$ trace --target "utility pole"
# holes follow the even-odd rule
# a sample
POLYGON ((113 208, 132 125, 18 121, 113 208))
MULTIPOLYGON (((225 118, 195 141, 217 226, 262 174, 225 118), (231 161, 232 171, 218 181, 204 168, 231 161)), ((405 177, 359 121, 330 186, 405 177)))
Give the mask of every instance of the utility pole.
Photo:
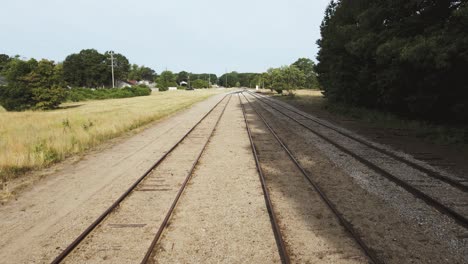
POLYGON ((191 89, 190 75, 190 72, 188 75, 188 88, 191 89))
POLYGON ((114 51, 110 51, 111 61, 112 77, 112 88, 115 88, 114 71, 114 59, 113 54, 114 56, 114 51))
POLYGON ((226 81, 228 81, 227 77, 228 79, 227 74, 227 67, 225 71, 226 72, 225 76, 225 80, 226 88, 228 88, 228 82, 226 81))
POLYGON ((209 73, 208 76, 209 74, 208 79, 208 88, 211 88, 211 78, 210 80, 211 75, 209 73))

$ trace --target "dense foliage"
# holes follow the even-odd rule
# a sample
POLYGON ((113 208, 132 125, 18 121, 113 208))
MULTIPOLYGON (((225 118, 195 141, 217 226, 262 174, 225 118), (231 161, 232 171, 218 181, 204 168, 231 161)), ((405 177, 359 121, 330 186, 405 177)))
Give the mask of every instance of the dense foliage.
POLYGON ((191 86, 194 88, 198 89, 205 88, 209 88, 209 84, 208 81, 203 80, 199 79, 196 80, 192 81, 191 82, 191 86))
POLYGON ((160 91, 164 91, 168 90, 169 87, 177 87, 176 79, 176 75, 173 72, 169 71, 165 70, 167 71, 163 71, 159 76, 156 81, 158 87, 160 91))
POLYGON ((21 60, 18 58, 8 58, 2 66, 2 75, 7 79, 8 85, 0 87, 0 103, 7 111, 19 111, 32 108, 39 109, 52 109, 57 107, 65 98, 66 91, 62 88, 63 83, 62 74, 62 65, 44 59, 40 61, 33 59, 26 61, 21 60))
POLYGON ((124 98, 140 96, 146 96, 151 94, 151 89, 143 85, 138 86, 128 87, 121 89, 99 89, 77 88, 73 88, 68 91, 66 100, 76 102, 80 101, 93 100, 113 99, 118 98, 124 98))
POLYGON ((259 79, 256 77, 260 75, 257 73, 239 73, 235 71, 228 73, 226 73, 219 77, 218 82, 220 86, 227 87, 254 87, 259 84, 259 79))
POLYGON ((133 64, 128 74, 128 79, 131 80, 141 81, 144 80, 152 82, 157 78, 157 76, 156 72, 152 69, 148 67, 144 66, 140 66, 136 64, 133 64))
MULTIPOLYGON (((79 87, 94 87, 94 88, 107 86, 107 87, 111 86, 112 81, 111 64, 112 66, 109 52, 102 54, 93 49, 85 49, 78 53, 67 56, 63 64, 63 75, 64 79, 69 85, 79 87)), ((116 53, 114 56, 114 76, 116 80, 126 80, 130 69, 130 65, 128 59, 123 55, 116 53)))
MULTIPOLYGON (((55 109, 67 98, 74 101, 82 100, 116 98, 130 97, 142 95, 148 95, 152 92, 147 87, 127 88, 119 90, 113 90, 99 89, 95 91, 91 88, 101 88, 111 86, 112 81, 111 72, 111 57, 109 51, 102 54, 91 48, 68 56, 63 63, 56 63, 45 59, 38 61, 34 59, 22 60, 19 56, 13 57, 0 53, 0 86, 0 99, 0 103, 7 111, 19 111, 29 109, 55 109), (66 86, 81 87, 88 88, 67 90, 66 86)), ((116 53, 114 57, 114 76, 116 80, 125 80, 129 78, 136 80, 146 80, 152 82, 156 75, 155 71, 145 66, 131 65, 123 55, 116 53)))
POLYGON ((394 112, 408 117, 439 121, 464 122, 468 121, 468 78, 466 74, 468 67, 468 5, 467 1, 451 0, 412 0, 382 1, 360 0, 331 1, 321 27, 322 39, 318 41, 320 48, 318 58, 319 62, 316 68, 320 83, 326 95, 331 101, 394 112))
POLYGON ((306 75, 299 68, 294 65, 285 66, 278 68, 270 68, 263 77, 265 83, 270 89, 274 90, 280 94, 282 94, 284 89, 290 92, 291 90, 295 90, 305 86, 306 80, 306 75))
POLYGON ((308 89, 318 89, 318 82, 317 77, 315 71, 315 64, 311 59, 307 58, 301 58, 292 64, 292 65, 298 68, 304 75, 304 81, 303 88, 308 89))

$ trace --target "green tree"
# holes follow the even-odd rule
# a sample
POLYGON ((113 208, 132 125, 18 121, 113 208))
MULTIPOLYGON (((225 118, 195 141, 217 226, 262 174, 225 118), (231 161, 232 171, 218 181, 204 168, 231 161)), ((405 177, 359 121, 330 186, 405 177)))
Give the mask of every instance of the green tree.
POLYGON ((52 61, 44 59, 38 62, 34 58, 26 61, 14 58, 6 66, 5 75, 8 81, 8 85, 0 88, 0 103, 7 111, 19 111, 32 108, 43 109, 52 109, 57 107, 64 101, 66 94, 65 90, 60 85, 64 84, 61 78, 61 66, 56 64, 52 61))
POLYGON ((330 101, 393 112, 408 117, 439 121, 464 122, 468 121, 468 90, 466 85, 468 78, 464 73, 468 67, 468 32, 465 28, 468 24, 468 2, 455 0, 433 1, 421 1, 417 0, 401 1, 342 0, 332 1, 327 10, 321 28, 322 37, 318 42, 320 48, 316 70, 320 84, 330 101))
MULTIPOLYGON (((114 56, 114 78, 117 80, 127 80, 130 70, 131 66, 127 58, 123 55, 118 53, 114 53, 113 58, 114 56)), ((105 64, 108 65, 112 65, 110 53, 111 52, 107 51, 104 54, 106 60, 105 64)), ((110 67, 107 67, 108 71, 107 76, 111 76, 112 75, 110 67)), ((111 81, 109 78, 108 85, 110 85, 111 81)))
POLYGON ((176 81, 176 76, 170 71, 163 71, 157 79, 157 86, 161 91, 165 91, 168 90, 168 87, 175 87, 177 86, 176 81))
POLYGON ((180 83, 184 81, 184 82, 188 82, 189 73, 185 71, 182 71, 177 74, 177 76, 176 81, 179 86, 180 84, 180 83))
POLYGON ((304 73, 305 77, 305 81, 304 88, 311 89, 318 89, 318 83, 316 74, 314 68, 315 68, 315 64, 311 59, 305 58, 301 58, 292 64, 292 65, 297 67, 300 71, 304 73))
POLYGON ((285 66, 278 68, 270 68, 267 72, 265 78, 268 82, 270 89, 274 90, 281 94, 283 93, 283 90, 287 90, 291 94, 292 90, 295 90, 304 87, 305 79, 305 74, 296 67, 297 66, 285 66))
POLYGON ((208 88, 209 85, 207 81, 199 79, 192 81, 191 84, 192 87, 198 89, 204 88, 208 88))
POLYGON ((9 63, 11 59, 8 55, 4 54, 0 54, 0 75, 1 75, 4 69, 8 63, 9 63))
POLYGON ((63 70, 64 78, 70 85, 80 87, 101 87, 111 83, 111 75, 108 62, 106 56, 93 49, 85 49, 76 54, 72 54, 68 56, 63 63, 63 70))
POLYGON ((133 80, 141 81, 142 80, 151 81, 155 81, 154 80, 156 76, 156 72, 152 69, 148 67, 142 66, 138 66, 137 64, 133 64, 130 70, 128 75, 128 79, 133 80))

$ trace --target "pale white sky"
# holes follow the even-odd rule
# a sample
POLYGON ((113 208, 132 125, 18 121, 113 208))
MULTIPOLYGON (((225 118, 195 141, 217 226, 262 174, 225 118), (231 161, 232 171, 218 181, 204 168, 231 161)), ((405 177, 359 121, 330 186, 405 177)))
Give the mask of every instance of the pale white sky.
POLYGON ((270 67, 275 67, 292 63, 299 57, 315 58, 317 51, 316 41, 320 36, 320 26, 328 0, 239 0, 235 1, 211 0, 99 0, 16 0, 3 2, 0 20, 0 52, 11 56, 18 54, 25 57, 44 58, 61 61, 68 55, 86 48, 94 48, 101 52, 113 50, 126 56, 131 62, 151 67, 159 73, 166 68, 173 71, 210 72, 220 74, 225 71, 254 72, 261 72, 270 67))

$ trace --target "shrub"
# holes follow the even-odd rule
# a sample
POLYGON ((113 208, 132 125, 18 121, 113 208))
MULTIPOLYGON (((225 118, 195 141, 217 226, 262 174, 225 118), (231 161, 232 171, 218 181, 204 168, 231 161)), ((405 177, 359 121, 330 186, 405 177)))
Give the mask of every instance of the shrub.
POLYGON ((4 107, 8 111, 20 111, 25 110, 30 108, 34 105, 33 96, 32 90, 26 86, 18 84, 8 84, 10 85, 0 87, 0 105, 4 107))
POLYGON ((147 96, 151 94, 151 89, 144 85, 138 85, 140 86, 128 87, 120 89, 99 89, 95 90, 87 88, 73 88, 68 92, 67 96, 67 100, 74 102, 90 100, 97 100, 112 99, 133 97, 140 96, 147 96))
POLYGON ((50 88, 36 88, 32 90, 33 98, 33 99, 35 103, 35 108, 40 109, 54 109, 56 108, 65 100, 66 96, 66 92, 63 88, 55 86, 54 86, 50 88))

